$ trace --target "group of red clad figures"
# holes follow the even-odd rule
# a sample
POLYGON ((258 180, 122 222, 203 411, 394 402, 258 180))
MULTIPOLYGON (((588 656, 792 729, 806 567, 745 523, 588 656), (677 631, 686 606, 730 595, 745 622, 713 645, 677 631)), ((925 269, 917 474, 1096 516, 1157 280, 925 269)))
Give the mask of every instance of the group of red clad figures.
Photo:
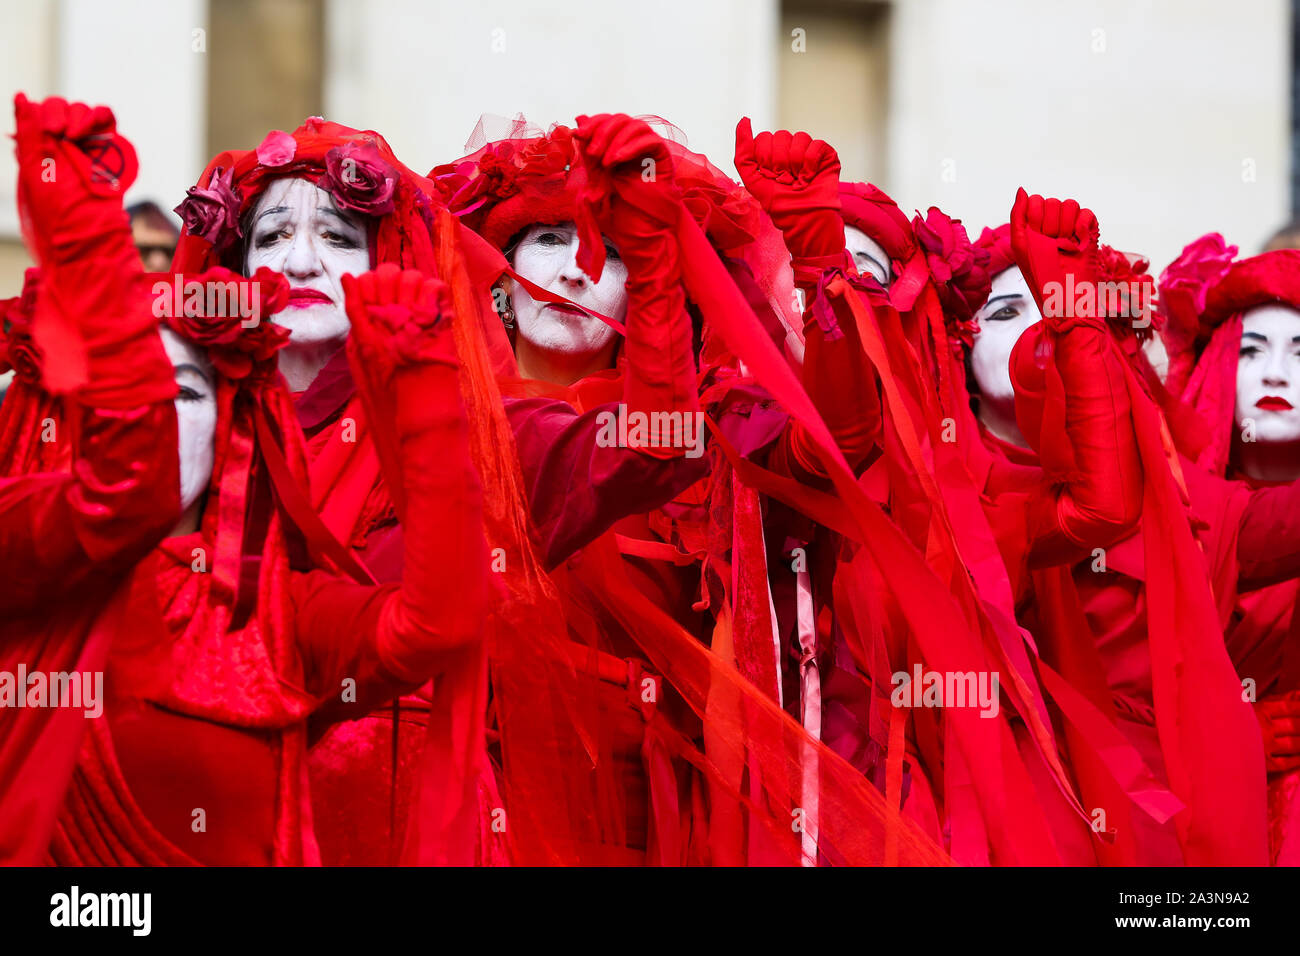
POLYGON ((1077 203, 1018 193, 1007 223, 972 240, 937 208, 910 219, 874 185, 843 182, 834 148, 803 133, 736 131, 736 184, 659 119, 587 115, 544 132, 519 121, 423 176, 400 162, 380 135, 313 118, 250 149, 216 155, 176 210, 185 224, 169 274, 145 274, 121 205, 138 163, 107 107, 15 99, 19 213, 33 259, 22 293, 1 303, 0 369, 15 372, 0 407, 0 861, 23 864, 1268 865, 1300 862, 1300 618, 1300 251, 1242 258, 1216 234, 1198 239, 1155 280, 1143 259, 1100 244, 1096 217, 1077 203))

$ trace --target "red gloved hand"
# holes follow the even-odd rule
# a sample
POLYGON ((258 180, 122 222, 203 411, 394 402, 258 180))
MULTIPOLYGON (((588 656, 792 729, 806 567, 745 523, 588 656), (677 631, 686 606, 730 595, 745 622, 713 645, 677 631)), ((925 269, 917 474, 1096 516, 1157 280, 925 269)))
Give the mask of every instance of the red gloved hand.
MULTIPOLYGON (((672 179, 672 158, 665 143, 645 122, 620 114, 578 118, 577 142, 588 176, 593 224, 612 240, 628 270, 627 336, 623 347, 628 369, 623 398, 630 412, 695 412, 698 408, 698 392, 690 319, 685 307, 676 230, 682 207, 672 179)), ((670 458, 685 454, 682 447, 639 448, 651 457, 670 458)), ((580 260, 579 264, 590 275, 596 275, 580 260)))
POLYGON ((122 198, 139 173, 135 148, 116 130, 114 115, 106 106, 91 107, 54 97, 36 103, 19 93, 15 96, 16 150, 19 169, 18 191, 27 236, 43 265, 95 252, 94 244, 120 227, 123 217, 122 198))
MULTIPOLYGON (((596 228, 613 243, 628 266, 630 276, 645 281, 663 255, 662 246, 671 240, 681 205, 673 187, 672 157, 664 140, 643 121, 621 114, 605 114, 579 117, 574 138, 589 181, 583 197, 596 228)), ((604 245, 597 243, 586 251, 592 255, 590 270, 584 262, 578 263, 594 278, 599 276, 598 261, 603 267, 604 245)), ((584 234, 584 242, 591 246, 595 238, 584 234)))
POLYGON ((1269 773, 1282 773, 1300 769, 1300 694, 1294 692, 1281 697, 1264 698, 1255 705, 1255 713, 1262 730, 1266 762, 1266 768, 1269 773))
POLYGON ((461 648, 480 638, 487 607, 489 569, 483 527, 481 486, 470 456, 468 423, 459 388, 459 365, 453 338, 448 287, 441 280, 385 263, 373 271, 343 278, 346 308, 354 327, 348 345, 385 477, 403 526, 403 577, 401 589, 386 609, 378 646, 386 667, 399 678, 416 683, 434 675, 447 652, 461 648))
POLYGON ((1060 320, 1072 318, 1097 319, 1095 308, 1092 315, 1075 315, 1075 301, 1066 295, 1066 275, 1073 276, 1073 287, 1077 289, 1090 282, 1095 284, 1100 273, 1099 228, 1094 214, 1073 200, 1046 199, 1038 195, 1031 196, 1022 188, 1018 191, 1011 215, 1011 244, 1018 264, 1045 320, 1052 326, 1061 324, 1060 320), (1049 282, 1058 284, 1055 289, 1049 287, 1049 282))
POLYGON ((797 259, 837 256, 845 250, 844 232, 839 195, 840 163, 836 151, 824 141, 812 139, 806 132, 791 133, 785 130, 753 136, 750 119, 741 118, 736 129, 735 164, 745 186, 758 201, 782 233, 791 255, 797 259))
POLYGON ((32 336, 44 357, 43 382, 52 394, 76 393, 82 404, 103 408, 127 408, 173 398, 176 390, 172 370, 156 331, 158 323, 121 199, 139 169, 133 146, 117 132, 113 115, 106 107, 92 108, 55 97, 35 104, 20 93, 15 97, 16 147, 19 169, 18 197, 24 232, 42 268, 42 291, 33 321, 32 336))

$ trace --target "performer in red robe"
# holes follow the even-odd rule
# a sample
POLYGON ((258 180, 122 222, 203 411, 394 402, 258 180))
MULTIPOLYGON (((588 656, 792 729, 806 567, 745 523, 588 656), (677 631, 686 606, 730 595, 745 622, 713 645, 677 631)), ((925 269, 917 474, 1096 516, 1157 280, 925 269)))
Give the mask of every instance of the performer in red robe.
POLYGON ((0 641, 0 863, 34 865, 42 860, 86 727, 101 722, 103 667, 115 632, 124 625, 123 576, 174 524, 180 511, 173 377, 151 313, 121 199, 139 170, 130 143, 116 131, 112 112, 54 98, 35 104, 19 93, 15 101, 19 193, 26 239, 41 271, 29 270, 22 297, 5 302, 0 324, 0 367, 16 371, 0 409, 0 641), (64 675, 81 687, 81 700, 54 700, 55 675, 64 675), (44 357, 53 353, 66 360, 47 369, 44 357), (22 674, 40 679, 44 688, 30 687, 22 674))
MULTIPOLYGON (((979 507, 968 477, 937 458, 954 436, 952 419, 942 419, 935 398, 942 395, 945 370, 941 367, 926 375, 927 355, 948 355, 945 317, 953 326, 962 312, 968 318, 975 302, 971 289, 979 287, 965 278, 972 273, 972 259, 954 240, 958 233, 932 210, 929 219, 916 221, 925 241, 917 242, 912 226, 883 194, 868 185, 845 185, 839 191, 844 223, 823 213, 826 224, 814 233, 823 238, 816 250, 827 257, 847 243, 855 262, 872 278, 863 280, 863 301, 871 311, 876 362, 889 362, 889 352, 879 351, 881 344, 893 352, 893 373, 886 376, 886 415, 895 452, 886 441, 886 456, 876 467, 889 467, 875 486, 877 496, 894 498, 896 519, 913 528, 919 545, 941 558, 964 554, 978 583, 985 607, 1003 604, 1004 621, 1010 621, 1011 607, 1007 577, 986 527, 983 541, 968 509, 962 514, 959 495, 968 495, 970 506, 979 507), (905 456, 897 448, 917 440, 933 442, 934 465, 919 459, 914 445, 905 456), (950 536, 949 520, 959 536, 936 546, 935 533, 950 536), (887 299, 880 294, 880 281, 891 283, 887 299), (933 523, 946 509, 949 516, 933 523), (928 482, 932 492, 921 494, 928 482), (900 318, 894 306, 906 311, 900 318), (998 594, 999 583, 1007 598, 998 594)), ((942 743, 936 723, 918 712, 926 754, 923 760, 915 745, 918 723, 908 719, 904 733, 908 755, 904 764, 901 740, 896 763, 889 760, 890 782, 882 771, 880 777, 887 792, 901 790, 899 769, 908 766, 906 808, 937 833, 940 814, 952 834, 953 852, 988 859, 978 811, 930 794, 922 766, 931 766, 938 781, 942 743)), ((1035 549, 1050 561, 1050 553, 1072 539, 1106 541, 1136 520, 1132 511, 1111 514, 1104 477, 1124 471, 1110 467, 1107 452, 1122 460, 1121 447, 1097 450, 1090 465, 1060 499, 1065 510, 1055 517, 1041 506, 1040 527, 1029 536, 1035 549)), ((869 728, 880 725, 870 705, 869 684, 858 674, 873 668, 854 665, 851 655, 835 662, 827 688, 828 727, 838 746, 869 772, 886 770, 875 754, 890 746, 889 733, 869 733, 869 728)), ((1013 724, 1025 755, 1025 770, 1033 775, 1038 796, 1026 790, 1027 801, 1055 808, 1048 816, 1060 858, 1070 860, 1078 853, 1080 814, 1058 798, 1051 770, 1056 745, 1048 740, 1044 757, 1030 756, 1037 746, 1031 724, 1013 724)), ((812 234, 818 204, 805 198, 813 191, 799 174, 780 180, 785 186, 773 199, 774 217, 784 204, 793 218, 803 212, 803 229, 812 234)), ((1064 367, 1085 381, 1094 377, 1095 364, 1105 358, 1071 349, 1064 367)), ((806 263, 805 272, 828 268, 829 263, 812 261, 796 230, 787 231, 799 275, 801 257, 806 263)), ((1022 482, 1019 509, 1025 509, 1027 501, 1056 502, 1058 494, 1026 494, 1042 481, 1035 469, 1022 482)), ((771 148, 808 154, 817 146, 798 134, 792 141, 779 134, 771 148)), ((1016 840, 1005 833, 993 837, 994 852, 1005 860, 1014 858, 1016 840)), ((843 617, 850 602, 861 602, 863 591, 847 588, 837 594, 837 610, 843 617)), ((987 830, 1008 827, 1004 812, 984 806, 987 830)), ((1093 404, 1105 403, 1106 413, 1123 421, 1124 408, 1112 409, 1109 394, 1092 395, 1093 404)), ((1130 502, 1135 495, 1133 485, 1140 485, 1140 473, 1128 469, 1130 502)), ((877 685, 889 688, 889 672, 876 670, 877 685)), ((977 785, 990 779, 984 769, 971 769, 977 785)), ((1019 842, 1019 853, 1033 852, 1031 839, 1019 842)), ((878 709, 885 714, 884 727, 890 727, 888 704, 878 709)), ((1025 660, 1023 674, 1037 683, 1025 660)), ((1038 849, 1053 854, 1050 840, 1038 849)), ((1026 538, 1023 520, 1019 542, 1022 547, 1026 538)), ((900 644, 890 655, 896 658, 904 652, 900 644)), ((951 786, 956 774, 949 773, 945 782, 951 786)), ((908 631, 904 627, 897 636, 900 640, 908 631)), ((738 166, 744 170, 738 148, 738 166)))
MULTIPOLYGON (((202 289, 256 287, 261 310, 251 315, 173 310, 165 336, 180 388, 183 505, 191 506, 173 534, 136 566, 127 585, 130 628, 117 633, 109 659, 106 719, 88 736, 50 851, 53 862, 67 864, 312 864, 320 861, 312 826, 306 767, 308 728, 360 716, 442 672, 453 683, 460 668, 481 682, 488 566, 477 477, 472 466, 451 331, 446 287, 424 275, 390 266, 348 282, 347 307, 355 330, 353 354, 388 367, 391 395, 375 394, 393 413, 383 421, 385 446, 395 454, 384 461, 410 527, 402 585, 357 585, 330 566, 347 552, 315 554, 296 517, 312 514, 305 493, 306 460, 275 358, 285 330, 267 320, 289 295, 283 280, 266 271, 247 281, 219 268, 192 280, 202 289)), ((410 848, 413 861, 445 862, 478 806, 463 807, 460 780, 474 780, 482 755, 481 737, 473 747, 457 740, 459 760, 435 792, 422 793, 422 841, 410 848)))
MULTIPOLYGON (((1142 770, 1125 778, 1084 752, 1077 728, 1065 738, 1072 768, 1085 801, 1099 821, 1095 833, 1111 832, 1113 839, 1091 841, 1097 860, 1104 863, 1228 863, 1260 860, 1264 837, 1256 733, 1243 719, 1239 688, 1218 635, 1203 624, 1216 618, 1215 599, 1240 521, 1221 489, 1206 486, 1198 472, 1178 463, 1162 410, 1170 407, 1134 336, 1151 332, 1150 281, 1141 262, 1104 247, 1075 277, 1074 288, 1101 296, 1107 282, 1125 290, 1117 311, 1095 300, 1091 314, 1105 313, 1125 355, 1123 383, 1132 409, 1144 477, 1141 530, 1112 546, 1097 549, 1068 573, 1018 563, 1022 619, 1039 641, 1044 659, 1116 727, 1141 758, 1128 764, 1142 770), (1141 793, 1156 789, 1146 777, 1148 769, 1184 805, 1143 803, 1141 793)), ((970 356, 972 390, 982 427, 985 455, 970 454, 975 474, 1013 476, 1020 463, 1040 458, 1073 465, 1053 436, 1058 429, 1040 401, 1021 401, 1044 388, 1022 387, 1024 376, 1031 375, 1044 303, 1053 293, 1059 311, 1065 276, 1035 274, 1034 254, 1015 248, 1012 229, 987 230, 980 243, 991 251, 995 283, 992 296, 978 315, 979 328, 970 356), (1016 395, 1010 419, 999 380, 1006 350, 1016 395), (1038 452, 1033 458, 1015 446, 1026 439, 1038 452), (980 345, 987 330, 998 333, 980 345)), ((1017 569, 1014 523, 1004 535, 1009 568, 1017 569)), ((1077 299, 1068 303, 1070 312, 1080 314, 1077 299)), ((1036 258, 1051 258, 1046 248, 1036 258)))
POLYGON ((1240 535, 1236 543, 1236 581, 1227 573, 1221 583, 1222 602, 1232 601, 1225 629, 1225 644, 1263 728, 1269 783, 1270 853, 1275 864, 1300 864, 1300 832, 1294 795, 1300 781, 1295 741, 1300 711, 1300 655, 1294 611, 1297 593, 1296 532, 1293 521, 1296 479, 1300 477, 1300 433, 1294 408, 1300 405, 1294 336, 1300 334, 1300 286, 1296 279, 1300 260, 1293 251, 1281 251, 1233 263, 1236 250, 1215 233, 1192 242, 1161 275, 1160 283, 1171 362, 1168 386, 1194 410, 1199 427, 1182 429, 1186 453, 1211 475, 1234 479, 1234 512, 1241 511, 1240 535))

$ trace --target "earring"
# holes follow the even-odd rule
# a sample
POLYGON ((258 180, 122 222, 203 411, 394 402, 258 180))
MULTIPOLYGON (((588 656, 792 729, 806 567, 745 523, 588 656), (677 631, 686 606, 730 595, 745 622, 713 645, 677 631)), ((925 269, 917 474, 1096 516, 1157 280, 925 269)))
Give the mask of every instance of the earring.
POLYGON ((501 315, 503 323, 506 329, 514 329, 515 315, 512 308, 508 306, 502 311, 501 315))

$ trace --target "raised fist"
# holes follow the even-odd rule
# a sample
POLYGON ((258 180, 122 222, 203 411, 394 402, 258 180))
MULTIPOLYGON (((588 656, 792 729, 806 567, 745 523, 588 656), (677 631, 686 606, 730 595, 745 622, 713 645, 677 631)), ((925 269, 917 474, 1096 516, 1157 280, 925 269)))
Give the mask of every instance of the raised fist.
POLYGON ((389 262, 359 276, 345 275, 342 279, 347 313, 360 342, 368 349, 385 351, 394 365, 425 363, 447 358, 447 350, 435 346, 445 324, 441 320, 451 312, 450 290, 444 282, 413 269, 404 270, 389 262))
POLYGON ((671 180, 672 163, 666 142, 643 121, 624 114, 601 114, 594 116, 581 116, 577 118, 577 129, 574 136, 579 152, 588 171, 603 170, 613 175, 648 183, 671 180))
POLYGON ((780 131, 753 135, 750 119, 741 118, 736 129, 735 165, 746 188, 758 201, 784 235, 790 252, 797 258, 833 255, 845 248, 839 197, 840 163, 836 152, 827 142, 812 139, 806 132, 780 131))
POLYGON ((1073 200, 1046 199, 1038 195, 1030 196, 1022 187, 1018 191, 1011 215, 1011 245, 1017 261, 1046 318, 1061 318, 1044 306, 1045 289, 1053 282, 1064 285, 1067 275, 1072 276, 1074 286, 1097 281, 1100 271, 1099 228, 1094 214, 1073 200))
POLYGON ((678 219, 680 202, 673 187, 672 157, 666 142, 643 121, 623 114, 605 114, 579 117, 574 137, 580 159, 588 173, 578 224, 583 240, 578 265, 595 279, 602 273, 605 249, 593 233, 597 230, 612 241, 632 270, 643 271, 652 266, 678 219))
POLYGON ((40 259, 81 254, 90 251, 83 247, 123 225, 122 198, 137 177, 138 163, 134 147, 117 131, 113 113, 105 106, 91 107, 54 97, 35 103, 20 93, 15 96, 16 150, 19 169, 19 202, 24 215, 24 227, 40 259))

